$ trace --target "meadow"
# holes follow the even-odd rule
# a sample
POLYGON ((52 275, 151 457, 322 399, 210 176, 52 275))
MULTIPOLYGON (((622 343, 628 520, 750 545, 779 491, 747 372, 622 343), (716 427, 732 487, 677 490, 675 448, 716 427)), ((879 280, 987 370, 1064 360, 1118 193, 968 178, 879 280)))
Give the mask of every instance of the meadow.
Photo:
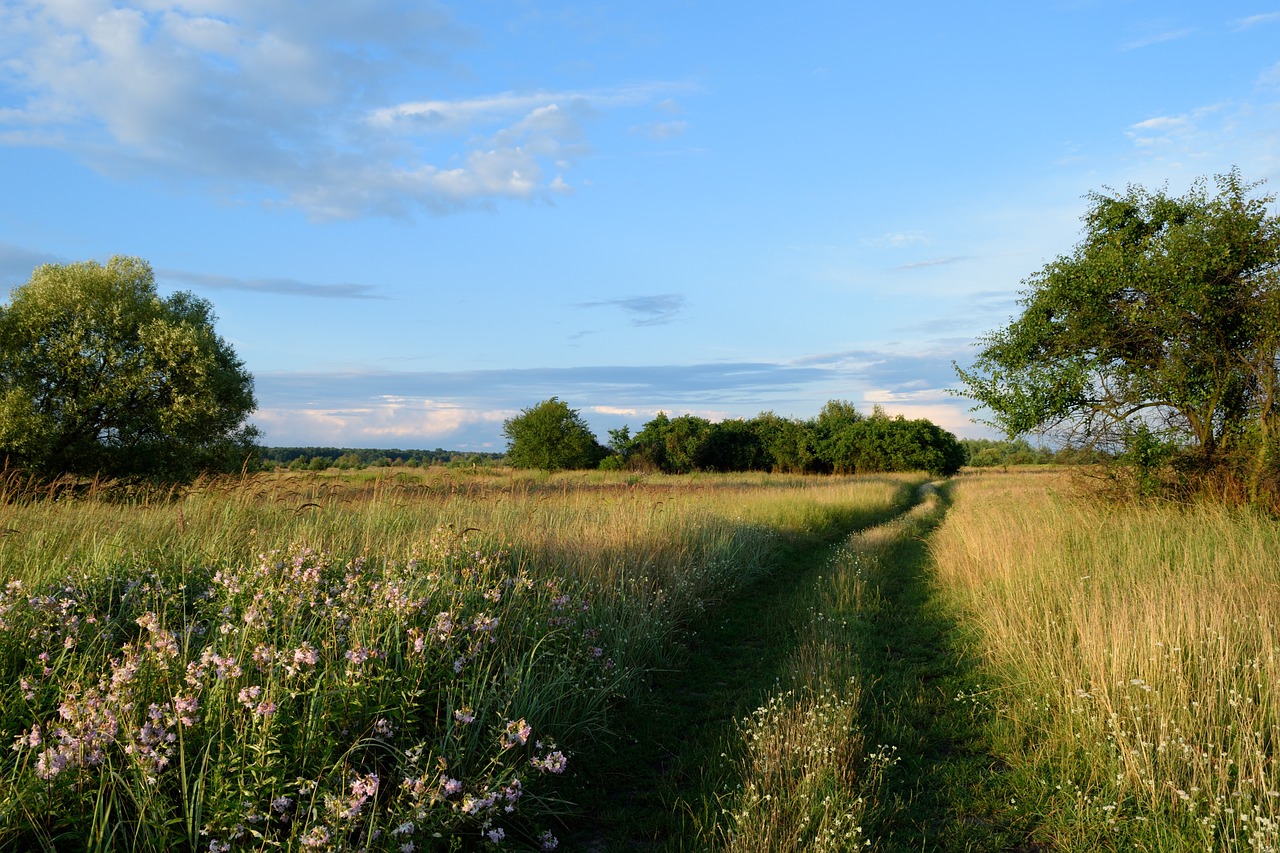
POLYGON ((121 496, 52 489, 36 494, 11 479, 1 506, 0 715, 8 745, 0 772, 0 845, 7 849, 386 849, 555 848, 561 818, 573 810, 558 795, 565 772, 607 740, 610 711, 654 669, 668 664, 681 628, 774 567, 790 541, 824 528, 866 525, 895 512, 910 496, 903 478, 658 477, 468 473, 429 469, 368 475, 281 475, 204 482, 181 494, 121 496))
POLYGON ((1101 496, 1080 473, 1040 468, 970 474, 928 486, 926 476, 648 475, 422 468, 262 475, 202 482, 183 492, 125 495, 91 486, 38 491, 10 478, 0 501, 0 731, 0 850, 831 850, 1273 850, 1280 846, 1280 771, 1276 770, 1280 529, 1273 517, 1211 504, 1121 503, 1101 496))
POLYGON ((962 477, 946 520, 930 543, 939 592, 955 607, 968 634, 965 641, 982 655, 987 683, 955 699, 989 711, 993 747, 1017 780, 1018 808, 1037 815, 1038 837, 1053 850, 1275 850, 1280 848, 1280 717, 1280 523, 1258 512, 1215 504, 1114 503, 1097 499, 1089 481, 1055 474, 962 477))

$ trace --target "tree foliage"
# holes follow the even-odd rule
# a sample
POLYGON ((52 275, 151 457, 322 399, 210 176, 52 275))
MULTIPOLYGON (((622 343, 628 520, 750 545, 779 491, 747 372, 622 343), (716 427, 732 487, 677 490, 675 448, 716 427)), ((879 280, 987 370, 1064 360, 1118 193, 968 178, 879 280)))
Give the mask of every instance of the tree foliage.
POLYGON ((608 452, 602 447, 578 412, 555 396, 532 407, 522 410, 521 414, 504 421, 503 432, 509 443, 505 461, 513 467, 549 470, 595 468, 608 452))
POLYGON ((244 422, 255 406, 252 379, 229 345, 215 333, 212 304, 185 291, 159 298, 150 266, 138 258, 113 257, 105 266, 92 262, 40 266, 26 284, 12 290, 9 303, 0 307, 0 455, 43 476, 68 473, 184 479, 206 470, 239 470, 253 452, 258 430, 244 422))
POLYGON ((672 419, 660 412, 632 438, 628 430, 612 430, 610 467, 667 472, 770 470, 785 473, 863 473, 922 470, 938 475, 954 474, 964 463, 964 452, 955 436, 928 421, 891 417, 877 408, 871 416, 862 416, 850 402, 830 400, 816 418, 808 420, 785 419, 769 411, 749 420, 730 419, 714 422, 690 414, 672 419))
POLYGON ((1280 219, 1268 209, 1275 196, 1260 194, 1235 171, 1216 178, 1216 193, 1201 179, 1181 198, 1131 185, 1125 193, 1092 193, 1082 240, 1070 255, 1059 257, 1024 282, 1023 313, 1008 326, 984 336, 976 363, 968 370, 958 369, 965 395, 980 402, 1009 437, 1035 432, 1058 434, 1075 443, 1123 452, 1137 437, 1183 449, 1203 467, 1212 467, 1220 456, 1252 446, 1261 461, 1273 443, 1280 330, 1280 219))

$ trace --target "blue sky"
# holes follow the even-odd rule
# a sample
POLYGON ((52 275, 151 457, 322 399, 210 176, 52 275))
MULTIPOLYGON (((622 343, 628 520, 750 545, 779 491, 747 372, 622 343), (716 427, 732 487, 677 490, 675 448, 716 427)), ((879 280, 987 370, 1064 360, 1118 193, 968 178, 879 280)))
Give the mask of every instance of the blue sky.
POLYGON ((1135 183, 1182 192, 1193 179, 1231 170, 1280 190, 1280 5, 1129 0, 1014 3, 615 3, 166 0, 2 0, 0 17, 0 293, 27 280, 36 264, 136 255, 152 263, 162 291, 188 289, 214 302, 219 327, 256 377, 258 423, 268 444, 503 450, 502 421, 554 394, 580 410, 599 435, 626 422, 636 429, 659 411, 720 419, 760 412, 810 418, 830 398, 934 420, 962 436, 987 435, 952 388, 952 360, 968 361, 975 338, 1014 316, 1022 280, 1076 243, 1088 192, 1135 183))

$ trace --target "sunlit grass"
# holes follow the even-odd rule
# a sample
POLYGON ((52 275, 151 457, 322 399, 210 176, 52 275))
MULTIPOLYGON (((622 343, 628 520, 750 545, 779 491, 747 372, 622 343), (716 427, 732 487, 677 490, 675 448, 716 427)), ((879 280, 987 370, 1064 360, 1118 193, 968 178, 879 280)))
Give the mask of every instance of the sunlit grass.
POLYGON ((729 775, 739 784, 720 800, 714 828, 702 828, 703 836, 715 835, 715 848, 730 851, 848 851, 876 845, 867 825, 877 803, 888 796, 886 771, 898 762, 897 745, 869 740, 865 710, 879 688, 873 681, 875 666, 865 659, 868 620, 876 618, 882 604, 877 581, 893 551, 935 521, 940 508, 936 494, 930 493, 915 508, 890 522, 853 535, 836 550, 813 586, 794 599, 806 612, 781 614, 782 620, 799 624, 779 626, 782 631, 798 630, 793 651, 786 662, 787 679, 747 718, 740 721, 729 748, 734 765, 729 775))
POLYGON ((990 704, 1003 721, 998 734, 1009 761, 1025 774, 1031 798, 1045 815, 1044 833, 1060 850, 1155 849, 1274 850, 1280 845, 1280 770, 1276 765, 1280 704, 1280 524, 1259 514, 1216 506, 1120 505, 1083 496, 1078 484, 1063 476, 987 475, 966 478, 955 488, 955 505, 932 544, 941 584, 967 614, 979 649, 998 680, 999 688, 961 700, 990 704))
POLYGON ((10 491, 0 509, 0 723, 11 749, 0 762, 0 847, 119 849, 431 849, 451 839, 465 848, 506 845, 552 846, 558 776, 607 735, 608 713, 668 651, 671 638, 710 606, 771 569, 791 538, 886 513, 906 500, 910 478, 637 477, 629 475, 518 475, 427 470, 355 475, 272 475, 203 483, 182 494, 135 496, 10 491))

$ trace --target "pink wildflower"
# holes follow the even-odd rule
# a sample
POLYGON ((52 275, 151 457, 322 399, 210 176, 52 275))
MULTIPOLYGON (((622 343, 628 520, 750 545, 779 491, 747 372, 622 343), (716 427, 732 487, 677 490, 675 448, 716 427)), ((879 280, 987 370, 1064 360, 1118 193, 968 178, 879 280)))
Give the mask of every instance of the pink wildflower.
POLYGON ((559 774, 563 773, 567 766, 567 757, 559 750, 548 753, 545 757, 531 759, 530 764, 538 769, 555 774, 559 774))
POLYGON ((252 710, 262 693, 262 688, 258 685, 253 685, 242 688, 238 693, 237 700, 248 710, 252 710))
POLYGON ((180 723, 184 726, 194 726, 198 721, 196 714, 198 707, 198 699, 194 696, 189 697, 178 695, 173 697, 172 702, 174 713, 180 723))
POLYGON ((508 748, 525 744, 528 740, 532 731, 531 727, 524 718, 517 721, 508 721, 505 728, 503 740, 503 747, 508 748))

